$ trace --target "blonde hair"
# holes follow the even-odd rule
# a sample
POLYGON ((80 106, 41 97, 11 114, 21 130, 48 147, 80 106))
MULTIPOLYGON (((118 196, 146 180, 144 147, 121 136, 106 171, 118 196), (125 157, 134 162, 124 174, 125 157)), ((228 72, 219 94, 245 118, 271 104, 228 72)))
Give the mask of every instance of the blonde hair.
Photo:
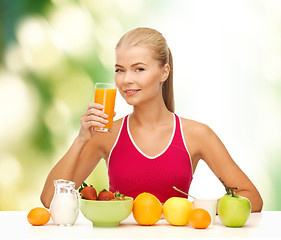
POLYGON ((115 49, 122 47, 126 47, 139 46, 144 45, 149 47, 154 53, 153 57, 159 62, 162 68, 165 64, 169 64, 170 68, 169 76, 163 84, 162 87, 162 95, 166 106, 169 111, 174 112, 175 108, 174 102, 173 85, 173 61, 171 52, 167 44, 166 40, 161 33, 156 30, 149 28, 136 28, 123 35, 117 44, 115 49))

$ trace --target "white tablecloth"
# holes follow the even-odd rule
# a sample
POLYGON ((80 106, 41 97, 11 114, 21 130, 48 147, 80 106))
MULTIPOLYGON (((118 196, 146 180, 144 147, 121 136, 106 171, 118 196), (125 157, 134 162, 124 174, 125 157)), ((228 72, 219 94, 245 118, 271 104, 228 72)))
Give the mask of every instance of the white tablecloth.
POLYGON ((206 229, 193 229, 190 225, 182 226, 170 226, 165 219, 161 219, 159 222, 152 226, 141 226, 136 223, 132 215, 132 214, 117 227, 111 228, 105 228, 93 227, 91 222, 85 218, 81 212, 80 213, 75 225, 68 227, 60 227, 53 224, 51 220, 48 224, 41 226, 33 226, 28 223, 27 218, 28 212, 22 211, 0 211, 0 231, 1 235, 0 239, 72 239, 87 239, 91 238, 96 239, 122 239, 126 238, 131 239, 136 238, 140 239, 165 238, 195 238, 199 237, 218 238, 266 238, 280 238, 281 222, 281 211, 264 211, 261 213, 251 213, 251 214, 246 224, 240 228, 232 228, 224 227, 217 215, 215 221, 215 225, 211 226, 206 229))

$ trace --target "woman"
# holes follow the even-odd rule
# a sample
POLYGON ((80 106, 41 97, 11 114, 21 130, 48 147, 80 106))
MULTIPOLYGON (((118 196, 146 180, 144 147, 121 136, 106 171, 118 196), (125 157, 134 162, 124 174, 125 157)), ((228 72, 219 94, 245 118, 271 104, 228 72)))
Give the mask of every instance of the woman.
POLYGON ((99 133, 93 131, 93 127, 103 127, 107 120, 100 104, 90 103, 86 112, 82 115, 80 132, 67 152, 51 171, 46 181, 41 197, 41 202, 48 208, 54 193, 53 180, 60 178, 71 180, 75 182, 77 188, 85 180, 102 158, 107 161, 111 192, 118 190, 128 196, 136 197, 140 192, 149 192, 158 197, 161 202, 165 202, 170 197, 174 196, 185 197, 171 187, 175 186, 188 192, 193 175, 199 160, 203 159, 217 177, 221 177, 228 186, 238 186, 237 194, 247 197, 251 201, 253 213, 261 211, 263 203, 260 194, 251 181, 235 163, 230 156, 223 144, 213 131, 206 125, 191 120, 180 118, 174 113, 173 84, 173 69, 172 56, 165 39, 158 31, 147 28, 137 28, 122 36, 116 47, 115 83, 126 102, 134 107, 133 113, 121 119, 114 121, 112 133, 99 133))

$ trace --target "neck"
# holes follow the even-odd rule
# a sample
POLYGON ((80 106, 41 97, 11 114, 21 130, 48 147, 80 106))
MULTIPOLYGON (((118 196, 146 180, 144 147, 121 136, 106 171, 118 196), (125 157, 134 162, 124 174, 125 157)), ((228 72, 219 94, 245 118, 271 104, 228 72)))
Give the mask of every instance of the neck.
POLYGON ((134 106, 134 108, 133 112, 130 117, 130 122, 131 120, 133 121, 137 124, 141 126, 153 126, 158 125, 162 122, 164 122, 171 118, 172 116, 171 112, 168 110, 162 98, 161 99, 160 101, 150 102, 148 107, 147 103, 140 106, 134 106))

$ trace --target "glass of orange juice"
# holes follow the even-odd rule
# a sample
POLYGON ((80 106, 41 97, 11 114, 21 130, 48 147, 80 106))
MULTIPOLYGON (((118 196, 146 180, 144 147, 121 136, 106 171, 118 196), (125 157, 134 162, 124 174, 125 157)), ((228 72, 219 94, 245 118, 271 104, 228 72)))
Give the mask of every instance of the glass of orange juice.
POLYGON ((103 107, 103 112, 108 115, 108 119, 107 117, 108 122, 103 128, 99 127, 94 127, 95 132, 96 131, 105 132, 111 132, 112 125, 113 121, 114 110, 116 94, 116 88, 114 84, 106 83, 96 83, 95 85, 95 89, 94 102, 97 103, 101 104, 104 108, 103 107))

